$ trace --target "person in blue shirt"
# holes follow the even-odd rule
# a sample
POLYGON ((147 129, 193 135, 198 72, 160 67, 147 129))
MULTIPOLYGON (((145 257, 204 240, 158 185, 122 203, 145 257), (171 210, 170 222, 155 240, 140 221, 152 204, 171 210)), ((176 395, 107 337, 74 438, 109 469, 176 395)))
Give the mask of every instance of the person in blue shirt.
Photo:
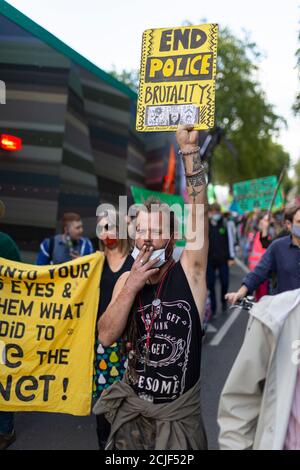
POLYGON ((82 236, 83 234, 83 224, 79 214, 68 212, 63 215, 62 220, 62 233, 46 239, 41 244, 37 259, 37 265, 60 264, 69 261, 78 257, 88 255, 95 251, 91 242, 88 238, 82 236))
POLYGON ((274 240, 269 247, 253 271, 247 274, 243 280, 241 288, 236 292, 227 294, 226 298, 232 305, 247 295, 252 293, 260 284, 270 277, 271 274, 275 274, 277 284, 273 294, 278 294, 284 292, 300 288, 300 205, 295 205, 286 209, 285 216, 286 226, 290 234, 274 240))

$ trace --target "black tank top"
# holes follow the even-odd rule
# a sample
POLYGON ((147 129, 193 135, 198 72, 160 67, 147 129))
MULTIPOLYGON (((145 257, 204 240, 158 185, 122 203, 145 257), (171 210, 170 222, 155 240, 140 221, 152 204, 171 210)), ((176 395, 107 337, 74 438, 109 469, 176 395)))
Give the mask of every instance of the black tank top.
POLYGON ((145 353, 146 331, 143 319, 149 318, 155 296, 158 285, 152 285, 146 284, 135 300, 134 312, 138 328, 138 338, 136 348, 138 354, 136 370, 138 382, 130 385, 141 398, 157 403, 166 403, 174 400, 194 386, 200 376, 201 348, 203 334, 198 310, 194 301, 192 293, 183 269, 179 260, 170 270, 165 279, 160 292, 161 308, 152 328, 150 347, 150 354, 145 368, 145 353))
POLYGON ((100 284, 100 296, 98 308, 98 319, 106 309, 110 302, 115 285, 120 276, 125 272, 130 271, 134 261, 131 255, 128 255, 124 262, 119 271, 113 272, 110 268, 106 258, 105 260, 100 284))

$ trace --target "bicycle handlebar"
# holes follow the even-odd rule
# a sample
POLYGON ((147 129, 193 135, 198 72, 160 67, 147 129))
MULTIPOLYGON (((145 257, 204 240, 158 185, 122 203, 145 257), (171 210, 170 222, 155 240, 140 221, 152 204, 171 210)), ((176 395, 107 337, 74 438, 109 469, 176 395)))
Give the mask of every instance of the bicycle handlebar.
POLYGON ((238 307, 247 310, 251 310, 254 305, 256 302, 254 297, 252 296, 247 296, 242 299, 239 300, 229 308, 236 308, 238 307))

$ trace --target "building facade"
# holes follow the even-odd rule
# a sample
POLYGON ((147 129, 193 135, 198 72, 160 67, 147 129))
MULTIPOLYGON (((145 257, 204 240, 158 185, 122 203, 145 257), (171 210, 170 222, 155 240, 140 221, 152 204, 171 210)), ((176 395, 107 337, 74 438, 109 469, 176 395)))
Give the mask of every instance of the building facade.
POLYGON ((22 139, 22 149, 14 152, 0 149, 0 198, 6 206, 6 215, 1 221, 2 229, 11 235, 24 251, 35 252, 44 237, 54 234, 58 227, 60 217, 66 210, 81 213, 87 236, 94 238, 96 207, 103 202, 117 203, 119 195, 130 195, 130 185, 146 186, 160 191, 167 158, 170 135, 165 133, 146 136, 135 131, 136 93, 100 69, 8 4, 0 2, 0 78, 6 85, 6 104, 0 105, 0 134, 14 135, 22 139))

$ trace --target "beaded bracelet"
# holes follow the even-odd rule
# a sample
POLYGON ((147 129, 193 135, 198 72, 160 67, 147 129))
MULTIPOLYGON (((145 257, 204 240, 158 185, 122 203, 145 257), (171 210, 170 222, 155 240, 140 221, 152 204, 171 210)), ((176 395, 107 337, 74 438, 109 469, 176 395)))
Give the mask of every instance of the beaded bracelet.
POLYGON ((199 146, 189 151, 184 152, 184 151, 179 150, 178 153, 180 155, 185 156, 194 154, 199 152, 200 151, 200 147, 199 146))

